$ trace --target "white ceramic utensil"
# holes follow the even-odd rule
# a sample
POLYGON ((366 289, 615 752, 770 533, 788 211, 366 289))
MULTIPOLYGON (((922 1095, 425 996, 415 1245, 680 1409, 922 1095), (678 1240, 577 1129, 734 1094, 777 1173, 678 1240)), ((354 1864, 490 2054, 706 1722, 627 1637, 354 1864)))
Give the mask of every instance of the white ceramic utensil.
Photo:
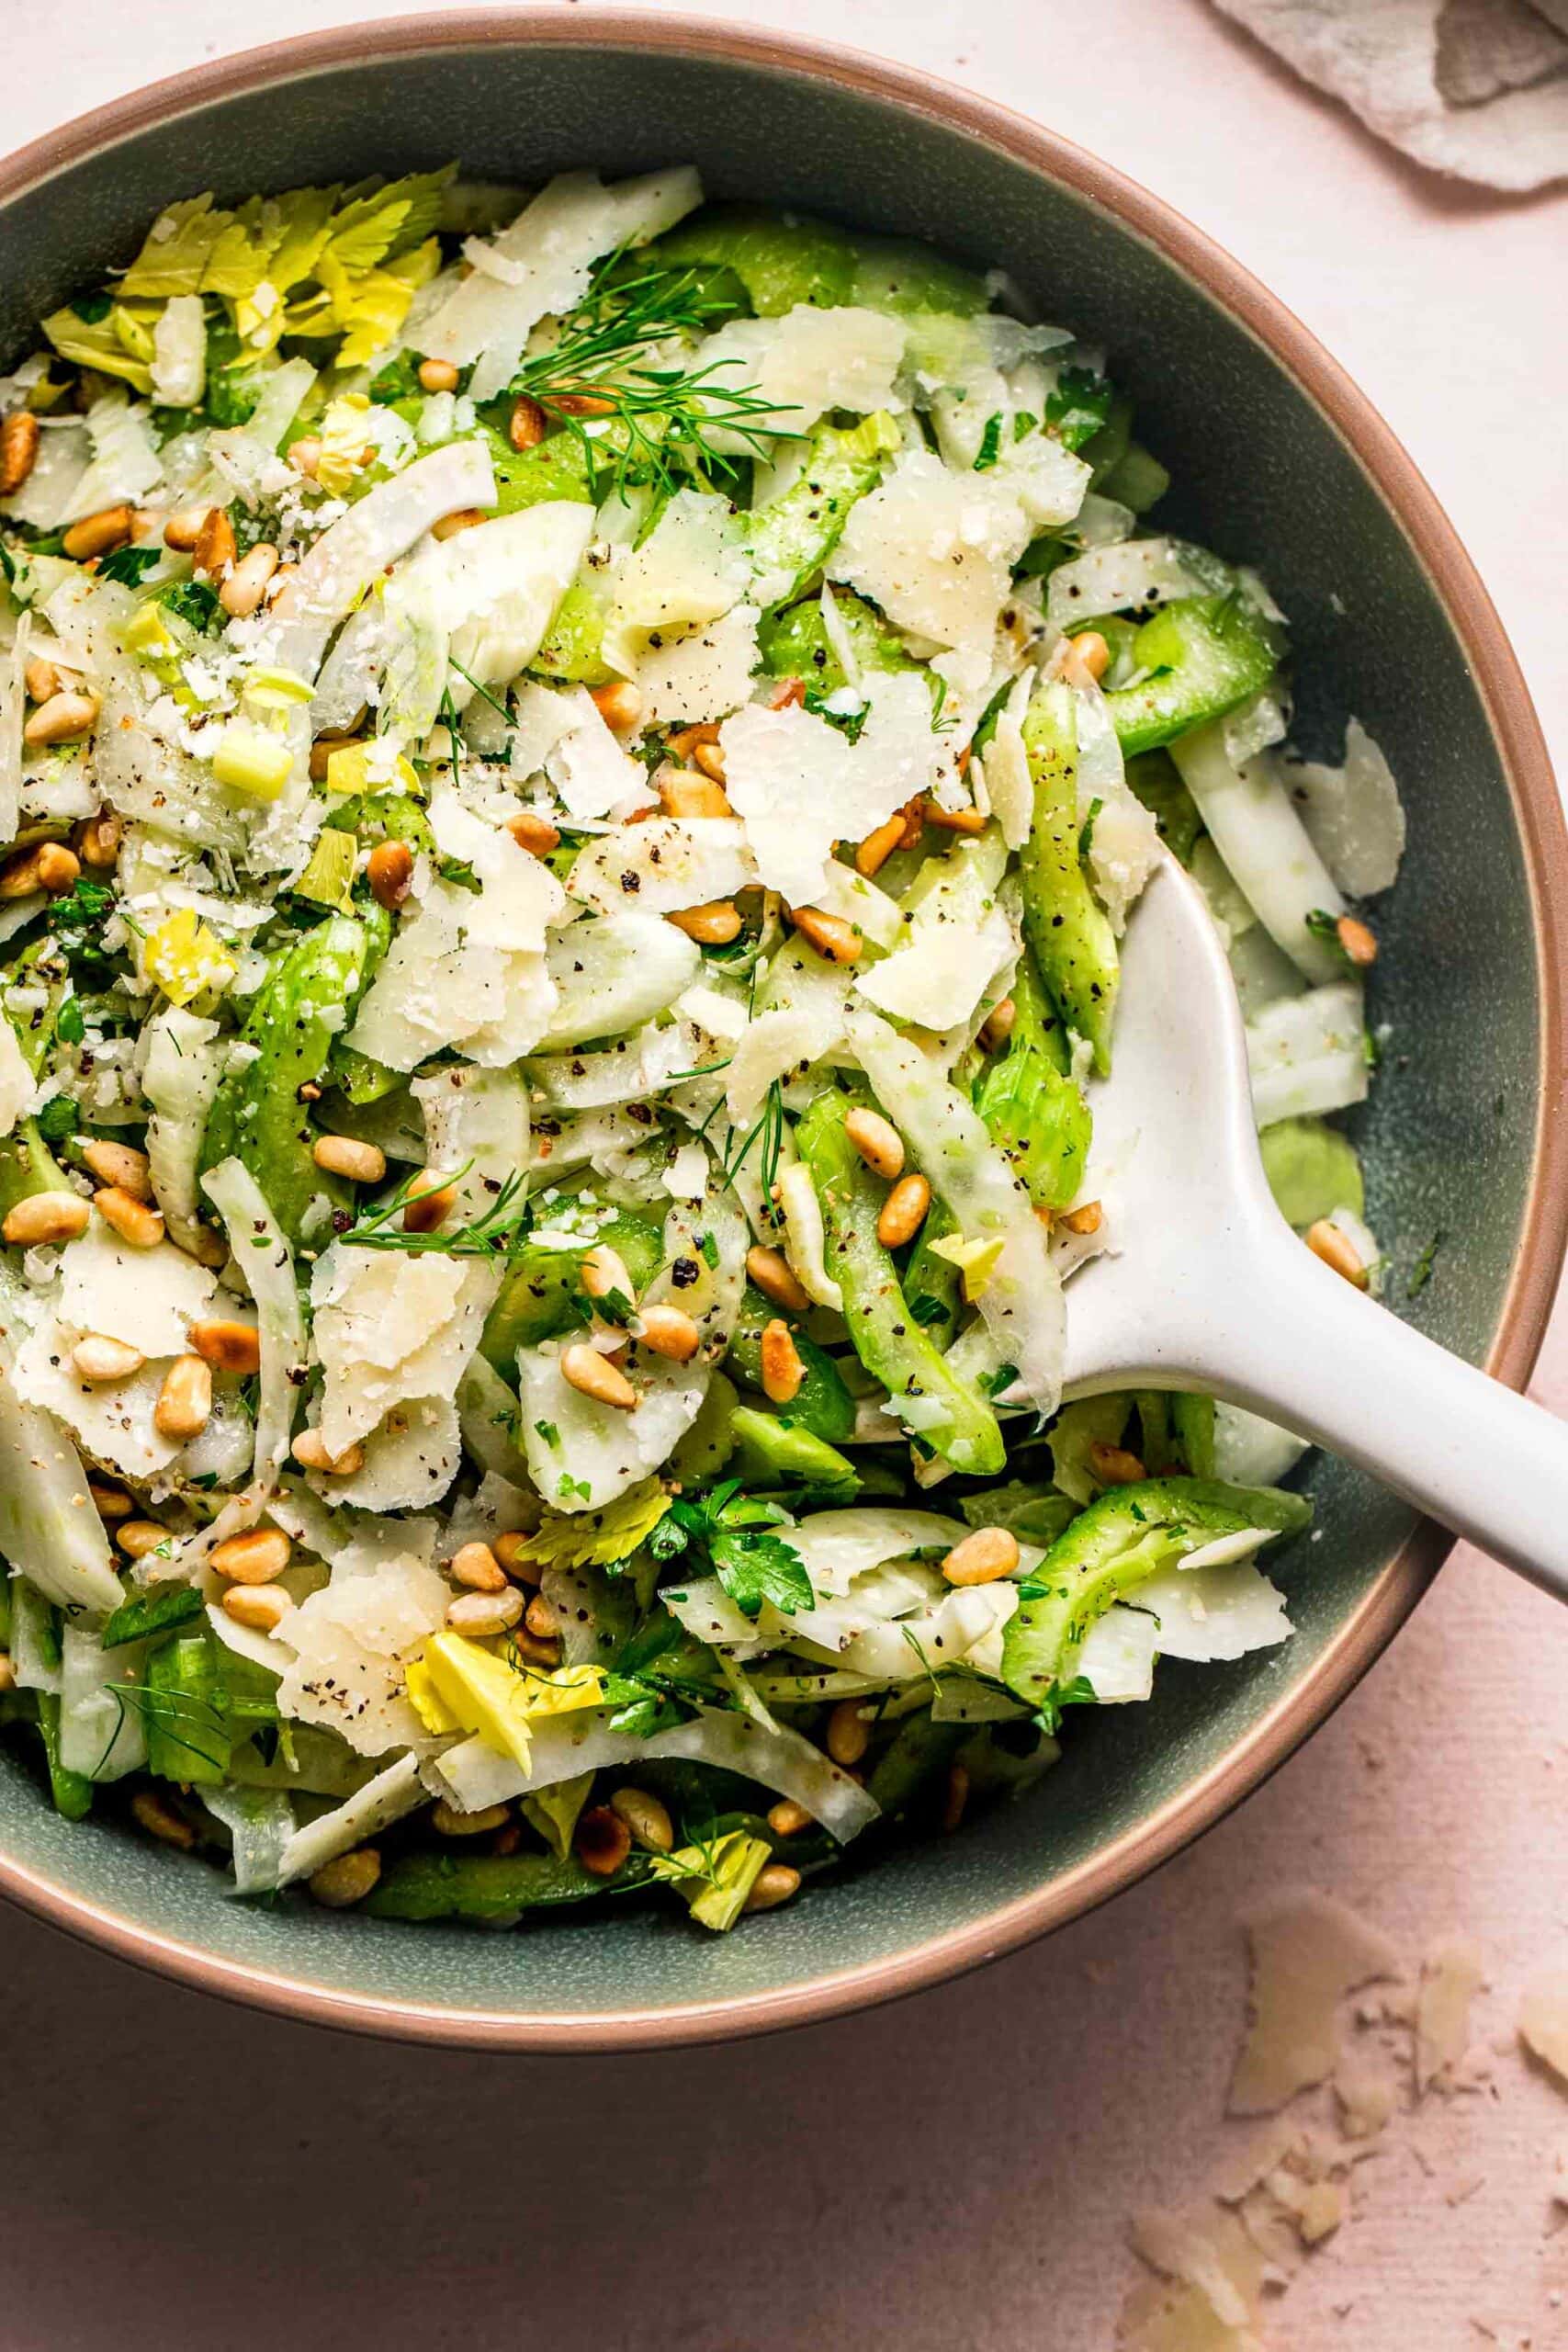
POLYGON ((1093 1088, 1096 1162, 1113 1170, 1118 1250, 1085 1264, 1067 1285, 1067 1391, 1080 1395, 1136 1386, 1205 1391, 1262 1415, 1359 1464, 1414 1504, 1562 1598, 1568 1599, 1568 1427, 1421 1335, 1322 1261, 1280 1217, 1265 1179, 1254 1127, 1242 1016, 1224 953, 1196 887, 1168 854, 1128 922, 1111 1077, 1093 1088))

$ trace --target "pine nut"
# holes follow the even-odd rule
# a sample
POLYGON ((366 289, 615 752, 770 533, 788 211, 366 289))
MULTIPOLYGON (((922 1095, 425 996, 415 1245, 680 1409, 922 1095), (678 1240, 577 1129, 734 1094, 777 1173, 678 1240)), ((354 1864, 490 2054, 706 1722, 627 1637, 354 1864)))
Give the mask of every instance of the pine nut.
POLYGON ((138 1559, 156 1551, 169 1540, 170 1532, 156 1522, 136 1519, 128 1519, 115 1528, 114 1542, 130 1559, 138 1559))
POLYGON ((387 1168, 386 1155, 379 1148, 347 1136, 323 1135, 317 1139, 312 1148, 312 1158, 316 1166, 326 1172, 338 1175, 356 1183, 378 1183, 385 1178, 387 1168))
POLYGON ((719 730, 717 722, 706 721, 690 725, 670 735, 667 740, 670 751, 681 760, 691 760, 698 745, 717 743, 719 730))
POLYGON ((71 525, 62 535, 62 545, 64 554, 73 560, 85 561, 96 559, 125 544, 130 537, 134 518, 132 507, 127 503, 101 510, 71 525))
POLYGON ((288 1566, 293 1549, 290 1538, 279 1528, 254 1529, 217 1544, 209 1559, 213 1572, 236 1583, 258 1585, 270 1583, 288 1566))
POLYGON ((622 1259, 611 1247, 600 1244, 587 1251, 581 1261, 580 1272, 581 1286, 588 1297, 598 1301, 616 1292, 630 1304, 636 1300, 636 1287, 622 1259))
POLYGON ((279 560, 278 549, 268 542, 257 543, 231 570, 218 592, 220 605, 231 617, 248 617, 258 609, 279 560))
POLYGON ((1097 1200, 1061 1214, 1057 1221, 1065 1230, 1079 1236, 1091 1235, 1099 1230, 1102 1222, 1101 1205, 1097 1200))
POLYGON ((197 1843, 196 1832, 162 1795, 151 1790, 138 1790, 130 1798, 130 1812, 139 1826, 160 1841, 184 1850, 191 1850, 197 1843))
POLYGON ((950 1768, 944 1795, 941 1824, 943 1833, 953 1834, 961 1825, 967 1804, 970 1787, 970 1778, 967 1769, 955 1761, 950 1768))
POLYGON ((1111 662, 1111 649, 1103 635, 1096 630, 1086 630, 1069 639, 1070 659, 1097 684, 1103 677, 1111 662))
POLYGON ((667 1854, 673 1849, 674 1833, 671 1815, 662 1802, 646 1791, 629 1786, 616 1790, 609 1799, 610 1809, 623 1821, 636 1844, 648 1850, 667 1854))
POLYGON ((147 1359, 140 1350, 108 1335, 88 1333, 76 1342, 72 1351, 72 1364, 80 1380, 94 1385, 118 1383, 131 1376, 142 1368, 147 1359))
POLYGON ((637 1335, 639 1344, 661 1357, 678 1363, 691 1362, 701 1346, 701 1329, 693 1317, 677 1307, 660 1304, 641 1310, 640 1328, 637 1335))
POLYGON ((883 1247, 891 1250, 899 1248, 915 1237, 931 1206, 931 1193, 928 1179, 918 1173, 910 1173, 896 1183, 886 1197, 877 1221, 876 1235, 883 1247))
POLYGON ((76 682, 73 676, 60 669, 53 662, 41 657, 34 657, 26 663, 24 671, 24 684, 28 698, 37 705, 47 703, 51 697, 76 682))
POLYGON ((540 1590, 526 1604, 524 1622, 527 1629, 536 1638, 545 1641, 558 1641, 560 1632, 560 1623, 554 1608, 540 1590))
POLYGON ((132 1248, 154 1249, 164 1238, 164 1221, 161 1213, 123 1186, 109 1185, 94 1192, 94 1204, 108 1225, 132 1248))
POLYGON ((441 1799, 433 1806, 430 1817, 431 1826, 438 1835, 461 1838, 486 1834, 504 1826, 511 1817, 508 1805, 502 1802, 465 1814, 441 1799))
POLYGON ((1339 1227, 1326 1218, 1315 1222, 1305 1234, 1306 1245, 1322 1261, 1357 1288, 1365 1291, 1369 1286, 1368 1272, 1353 1245, 1339 1227))
POLYGON ((793 1272, 782 1252, 763 1245, 753 1245, 747 1253, 746 1271, 751 1282, 772 1304, 790 1311, 803 1313, 810 1306, 811 1301, 793 1272))
POLYGON ((76 1194, 69 1192, 43 1192, 26 1196, 8 1212, 0 1225, 0 1233, 6 1243, 24 1248, 69 1241, 83 1233, 89 1220, 88 1204, 76 1194))
POLYGON ((641 718, 644 699, 636 686, 626 682, 614 682, 590 690, 590 696, 604 723, 613 732, 625 733, 635 728, 641 718))
POLYGON ((989 819, 973 805, 951 810, 942 808, 933 800, 929 800, 925 811, 925 820, 936 829, 968 837, 976 837, 984 831, 989 819))
POLYGON ((177 1357, 165 1376, 153 1412, 154 1426, 164 1437, 182 1442, 198 1435, 210 1417, 212 1399, 212 1378, 210 1367, 198 1356, 188 1354, 177 1357))
POLYGON ((166 548, 177 552, 189 553, 195 549, 209 515, 214 510, 209 506, 191 506, 177 511, 169 515, 164 522, 163 537, 166 548))
POLYGON ((23 740, 30 748, 49 748, 61 743, 77 741, 90 732, 98 716, 99 698, 92 693, 78 691, 58 691, 30 714, 23 728, 23 740))
POLYGON ((0 1694, 8 1691, 16 1686, 16 1669, 13 1660, 8 1653, 0 1653, 0 1694))
POLYGON ((355 1441, 336 1457, 330 1454, 318 1429, 309 1428, 299 1432, 292 1442, 291 1451, 294 1460, 302 1466, 333 1476, 346 1477, 354 1475, 364 1466, 364 1447, 355 1441))
POLYGON ((1089 1448, 1089 1464, 1094 1476, 1103 1486, 1126 1486, 1141 1483, 1148 1475, 1142 1460, 1128 1450, 1101 1441, 1094 1441, 1089 1448))
POLYGON ((835 1705, 829 1713, 826 1734, 826 1747, 830 1758, 841 1767, 850 1768, 858 1764, 865 1755, 870 1743, 870 1727, 863 1710, 863 1702, 857 1699, 845 1699, 835 1705))
POLYGON ((857 871, 867 879, 874 876, 896 849, 900 846, 906 823, 901 813, 897 813, 865 837, 858 846, 854 861, 857 871))
POLYGON ((476 1639, 497 1634, 517 1625, 523 1616, 525 1605, 522 1594, 511 1587, 498 1593, 472 1592, 455 1599, 446 1606, 446 1623, 452 1630, 476 1639))
POLYGON ((1379 945, 1374 934, 1367 924, 1355 917, 1346 914, 1339 917, 1336 924, 1336 933, 1340 947, 1349 962, 1358 968, 1368 968, 1376 962, 1379 945))
POLYGON ((37 458, 40 439, 40 427, 38 416, 24 408, 8 413, 0 425, 0 497, 10 497, 21 489, 29 477, 37 458))
POLYGON ((686 820, 712 817, 733 817, 734 810, 722 786, 711 778, 688 769, 671 768, 661 771, 655 780, 662 808, 671 818, 686 820))
POLYGON ((140 1200, 151 1200, 150 1163, 147 1155, 137 1148, 107 1139, 92 1138, 81 1146, 81 1156, 88 1170, 98 1178, 100 1185, 125 1190, 140 1200))
POLYGON ((40 884, 51 896, 61 896, 73 888, 81 872, 80 861, 71 850, 58 842, 45 841, 37 849, 37 868, 40 884))
POLYGON ((795 1397, 804 1380, 805 1367, 788 1326, 781 1319, 773 1319, 764 1328, 761 1341, 761 1378, 764 1394, 774 1404, 786 1405, 795 1397))
POLYGON ((514 403, 508 422, 508 438, 513 448, 521 453, 537 446, 545 437, 547 419, 538 402, 526 395, 521 395, 514 403))
POLYGON ((237 552, 235 535, 227 510, 214 506, 206 515, 193 552, 194 568, 198 574, 218 575, 234 565, 237 552))
POLYGON ((522 1840, 522 1831, 519 1824, 510 1820, 494 1835, 490 1850, 498 1856, 509 1856, 517 1851, 522 1840))
POLYGON ((716 742, 698 744, 694 749, 693 755, 695 765, 712 780, 721 785, 726 782, 726 756, 722 746, 716 742))
POLYGON ((560 840, 559 831, 549 820, 532 810, 523 810, 508 820, 505 829, 519 846, 532 854, 543 857, 558 847, 560 840))
POLYGON ((111 810, 103 808, 96 817, 83 820, 73 831, 73 844, 84 865, 96 871, 110 871, 118 863, 123 829, 119 816, 111 810))
POLYGON ((188 1328, 190 1348, 214 1369, 245 1378, 260 1371, 260 1335, 256 1327, 235 1318, 218 1318, 196 1320, 188 1328))
POLYGON ((456 1188, 446 1182, 443 1173, 427 1168, 417 1172, 410 1181, 401 1223, 403 1230, 412 1233, 424 1233, 437 1230, 456 1206, 457 1198, 456 1188))
POLYGON ((309 756, 309 774, 312 783, 322 784, 327 781, 330 763, 333 754, 341 750, 363 748, 367 738, 355 731, 337 733, 328 731, 314 738, 309 756))
POLYGON ((895 1126, 880 1114, 859 1106, 849 1111, 845 1120, 845 1132, 866 1166, 878 1176, 891 1182, 902 1175, 905 1159, 905 1147, 895 1126))
POLYGON ((815 908, 794 909, 791 919, 795 931, 829 960, 844 966, 857 961, 862 952, 862 934, 848 921, 815 908))
POLYGON ((394 910, 405 901, 411 889, 414 865, 413 854, 406 842, 386 841, 376 845, 368 854, 366 870, 367 878, 373 896, 385 910, 394 910))
POLYGON ((295 440, 285 453, 288 463, 304 478, 313 480, 316 476, 321 453, 321 443, 317 435, 304 435, 295 440))
POLYGON ((424 391, 432 393, 457 391, 460 379, 460 371, 452 362, 439 358, 425 358, 417 370, 417 380, 424 391))
POLYGON ((637 1393, 624 1373, 589 1343, 578 1341, 564 1350, 559 1359, 559 1368, 568 1384, 596 1401, 620 1410, 635 1410, 638 1401, 637 1393))
POLYGON ((609 1804, 592 1807, 580 1817, 575 1832, 574 1848, 580 1866, 596 1877, 610 1878, 624 1865, 631 1849, 631 1831, 626 1822, 609 1804))
POLYGON ((1017 1538, 1004 1528, 989 1527, 976 1530, 953 1547, 942 1561, 942 1575, 951 1585, 964 1587, 989 1583, 1011 1575, 1019 1566, 1021 1552, 1017 1538))
POLYGON ((39 869, 39 844, 15 853, 0 865, 0 901, 13 901, 37 895, 43 888, 39 869))
POLYGON ((314 1872, 307 1882, 310 1894, 318 1904, 333 1909, 352 1907, 370 1894, 381 1876, 381 1860, 376 1848, 364 1847, 333 1858, 314 1872))
POLYGON ((728 944, 738 936, 742 927, 742 917, 733 901, 710 901, 692 909, 670 913, 666 920, 699 944, 728 944))
POLYGON ((802 1883, 801 1873, 787 1864, 773 1863, 763 1867, 753 1883, 743 1905, 745 1914, 762 1913, 780 1906, 793 1898, 802 1883))
POLYGON ((298 572, 299 567, 296 562, 281 562, 268 583, 265 593, 265 602, 270 605, 283 592, 298 572))
POLYGON ((614 414, 615 402, 610 398, 587 392, 563 392, 551 394, 551 405, 558 413, 570 416, 595 417, 614 414))
POLYGON ((134 1508, 130 1497, 123 1492, 95 1482, 89 1482, 89 1495, 101 1519, 107 1522, 116 1522, 130 1517, 134 1508))
POLYGON ((471 1541, 459 1546, 450 1564, 450 1573, 455 1581, 472 1590, 493 1593, 507 1589, 507 1578, 489 1544, 479 1541, 471 1541))
POLYGON ((519 1657, 526 1663, 539 1666, 547 1669, 553 1669, 560 1664, 561 1652, 559 1641, 544 1641, 530 1634, 524 1625, 519 1625, 512 1634, 511 1638, 519 1657))
POLYGON ((541 1570, 537 1563, 526 1555, 526 1547, 530 1540, 525 1532, 518 1531, 497 1534, 491 1546, 494 1555, 506 1574, 515 1580, 530 1584, 538 1584, 541 1570))
POLYGON ((786 1799, 779 1802, 771 1808, 766 1816, 768 1826, 775 1836, 785 1838, 799 1834, 812 1826, 813 1816, 807 1809, 795 1801, 786 1799))
POLYGON ((994 1054, 1009 1042, 1016 1022, 1017 1011, 1014 1000, 1010 996, 999 1001, 987 1014, 978 1032, 978 1041, 985 1051, 994 1054))
POLYGON ((484 510, 474 506, 456 510, 438 519, 432 527, 432 537, 440 541, 444 541, 485 522, 488 518, 484 510))
POLYGON ((254 1632, 272 1633, 292 1611, 294 1604, 289 1595, 279 1587, 234 1584, 224 1589, 220 1605, 232 1621, 254 1632))

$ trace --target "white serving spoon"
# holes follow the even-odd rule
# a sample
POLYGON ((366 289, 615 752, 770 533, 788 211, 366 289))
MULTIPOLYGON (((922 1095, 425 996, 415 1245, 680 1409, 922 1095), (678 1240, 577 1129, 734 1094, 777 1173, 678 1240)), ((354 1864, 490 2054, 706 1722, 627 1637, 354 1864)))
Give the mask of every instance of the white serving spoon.
POLYGON ((1265 1180, 1253 1123, 1242 1016, 1224 953, 1197 888, 1168 853, 1128 922, 1111 1077, 1092 1089, 1096 1161, 1113 1169, 1118 1252, 1091 1260, 1067 1287, 1067 1391, 1077 1396, 1135 1386, 1206 1391, 1299 1432, 1366 1469, 1409 1501, 1562 1599, 1568 1599, 1568 1427, 1418 1333, 1319 1260, 1280 1217, 1265 1180))

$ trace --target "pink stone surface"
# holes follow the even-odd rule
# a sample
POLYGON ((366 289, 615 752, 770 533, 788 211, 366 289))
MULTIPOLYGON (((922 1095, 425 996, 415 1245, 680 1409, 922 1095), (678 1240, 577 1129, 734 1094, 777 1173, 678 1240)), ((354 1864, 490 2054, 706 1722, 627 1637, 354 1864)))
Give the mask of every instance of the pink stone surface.
MULTIPOLYGON (((1195 1849, 1100 1915, 987 1973, 890 2010, 753 2046, 620 2060, 504 2061, 356 2044, 218 2007, 78 1949, 16 1913, 1 1912, 0 2074, 8 2124, 0 2340, 9 2352, 105 2352, 140 2346, 552 2346, 552 2352, 804 2352, 829 2343, 922 2352, 1103 2352, 1134 2267, 1123 2226, 1131 2206, 1189 2196, 1235 2136, 1221 2116, 1246 1986, 1235 1911, 1271 1884, 1313 1880, 1363 1909, 1413 1952, 1449 1928, 1474 1932, 1489 1961, 1477 2029, 1505 2036, 1524 1978, 1568 1957, 1568 1621, 1537 1593, 1462 1548, 1393 1650, 1310 1747, 1195 1849)), ((960 12, 936 0, 773 0, 749 16, 879 50, 981 89, 1076 136, 1169 198, 1266 278, 1343 359, 1402 434, 1455 516, 1511 628, 1554 743, 1568 741, 1562 566, 1568 499, 1562 273, 1568 197, 1508 203, 1431 181, 1389 155, 1194 0, 975 0, 960 12)), ((1480 2094, 1402 2116, 1359 2177, 1359 2217, 1314 2257, 1269 2322, 1270 2344, 1295 2352, 1449 2352, 1568 2346, 1568 2246, 1548 2193, 1552 2153, 1568 2140, 1568 2098, 1507 2053, 1480 2094)), ((372 11, 276 0, 262 15, 226 0, 78 0, 58 40, 17 0, 0 0, 0 21, 30 28, 25 67, 0 81, 0 143, 9 147, 113 93, 222 51, 372 11)), ((1536 1393, 1568 1409, 1568 1323, 1560 1316, 1536 1393)))

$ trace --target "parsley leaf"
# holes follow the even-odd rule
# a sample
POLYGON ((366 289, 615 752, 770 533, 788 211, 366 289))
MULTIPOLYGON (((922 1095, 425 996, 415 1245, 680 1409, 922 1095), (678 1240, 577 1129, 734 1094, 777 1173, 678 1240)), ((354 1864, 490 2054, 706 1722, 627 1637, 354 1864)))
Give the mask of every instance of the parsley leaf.
POLYGON ((736 1481, 728 1481, 694 1503, 674 1500, 651 1545, 656 1557, 667 1560, 683 1552, 704 1555, 725 1591, 747 1618, 756 1619, 765 1600, 785 1616, 815 1605, 815 1595, 805 1565, 788 1543, 772 1531, 789 1518, 780 1506, 743 1495, 736 1481))
POLYGON ((973 469, 976 471, 989 470, 996 466, 999 459, 1003 423, 1001 412, 992 413, 986 422, 979 448, 974 461, 973 469))
POLYGON ((100 580, 107 580, 134 588, 162 559, 163 547, 136 547, 128 545, 113 550, 100 560, 97 575, 100 580))
POLYGON ((1109 419, 1114 393, 1108 379, 1087 369, 1069 366, 1061 368, 1055 387, 1046 399, 1045 427, 1070 450, 1076 450, 1104 427, 1109 419))

